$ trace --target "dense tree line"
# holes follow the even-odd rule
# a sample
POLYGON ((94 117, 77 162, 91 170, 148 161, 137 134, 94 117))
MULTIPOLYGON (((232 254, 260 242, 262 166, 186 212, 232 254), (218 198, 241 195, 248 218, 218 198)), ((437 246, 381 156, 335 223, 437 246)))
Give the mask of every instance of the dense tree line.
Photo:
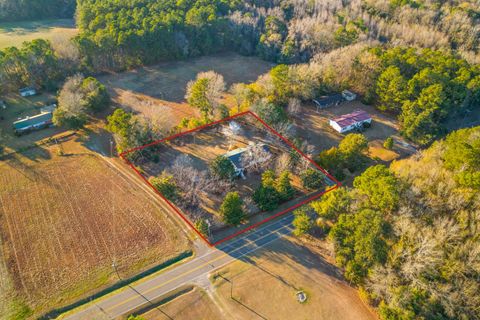
POLYGON ((50 18, 71 18, 73 17, 76 5, 76 0, 0 0, 0 22, 10 21, 31 20, 36 20, 50 18))
POLYGON ((78 9, 79 25, 82 32, 78 40, 88 64, 93 64, 97 69, 112 68, 119 69, 143 63, 151 63, 163 59, 180 58, 213 52, 225 49, 234 49, 244 54, 257 55, 269 60, 285 63, 306 62, 316 55, 356 43, 372 41, 437 49, 452 49, 457 50, 473 61, 478 60, 478 49, 480 34, 478 27, 480 12, 474 0, 449 2, 427 1, 368 1, 354 0, 348 1, 332 0, 328 1, 282 0, 258 1, 218 0, 209 2, 198 0, 183 1, 109 0, 80 0, 78 9))
MULTIPOLYGON (((480 162, 480 126, 470 129, 464 129, 451 133, 445 140, 436 142, 418 156, 393 163, 390 168, 380 165, 369 168, 354 180, 353 189, 339 188, 310 205, 318 214, 317 224, 327 232, 334 244, 337 263, 344 268, 346 278, 360 287, 364 297, 377 307, 381 319, 476 319, 480 317, 478 307, 480 303, 480 241, 478 234, 480 223, 480 162)), ((312 222, 300 214, 297 223, 301 232, 312 222)))

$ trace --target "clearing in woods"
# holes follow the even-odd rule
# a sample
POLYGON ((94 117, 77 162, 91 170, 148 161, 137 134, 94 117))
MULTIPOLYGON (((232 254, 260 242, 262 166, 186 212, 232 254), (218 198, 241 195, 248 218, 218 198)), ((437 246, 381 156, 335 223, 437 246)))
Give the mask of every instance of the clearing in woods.
POLYGON ((31 41, 35 39, 43 39, 55 42, 56 41, 60 41, 74 37, 78 33, 78 29, 75 26, 75 21, 72 19, 54 19, 50 20, 28 21, 0 23, 0 49, 13 46, 21 46, 24 41, 31 41))
MULTIPOLYGON (((185 117, 199 116, 197 110, 187 104, 184 98, 188 81, 196 78, 197 73, 213 70, 224 77, 227 87, 235 83, 252 83, 259 76, 269 71, 275 65, 255 57, 248 57, 230 52, 217 54, 180 61, 170 61, 151 66, 142 67, 130 71, 99 76, 99 80, 106 85, 113 100, 117 106, 140 113, 158 123, 165 129, 169 129, 179 124, 180 120, 185 117)), ((226 105, 232 105, 232 98, 227 92, 222 99, 226 105)))
POLYGON ((91 152, 76 141, 71 139, 62 144, 36 148, 22 154, 16 154, 0 162, 0 226, 2 250, 12 285, 8 286, 7 278, 0 289, 10 290, 11 296, 18 296, 32 309, 34 315, 67 304, 100 288, 118 281, 112 267, 112 261, 116 262, 120 276, 124 278, 174 257, 188 249, 188 242, 178 229, 143 190, 135 186, 99 156, 91 152))

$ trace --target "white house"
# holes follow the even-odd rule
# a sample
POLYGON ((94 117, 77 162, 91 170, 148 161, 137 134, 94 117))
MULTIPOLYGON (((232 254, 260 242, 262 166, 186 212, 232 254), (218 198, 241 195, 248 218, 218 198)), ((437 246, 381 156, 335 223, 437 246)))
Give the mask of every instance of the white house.
POLYGON ((36 89, 32 87, 27 87, 19 90, 19 92, 22 97, 26 97, 36 95, 37 93, 36 89))
POLYGON ((347 132, 362 127, 366 124, 371 124, 372 120, 371 116, 366 112, 362 110, 357 110, 351 113, 343 115, 334 119, 331 119, 329 123, 331 127, 332 127, 337 131, 341 133, 347 132))

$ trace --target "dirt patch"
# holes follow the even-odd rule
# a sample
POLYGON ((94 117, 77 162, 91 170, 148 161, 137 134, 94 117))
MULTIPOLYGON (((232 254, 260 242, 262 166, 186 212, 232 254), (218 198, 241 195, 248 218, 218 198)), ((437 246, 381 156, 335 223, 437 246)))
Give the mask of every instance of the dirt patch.
POLYGON ((115 260, 121 276, 125 277, 171 258, 189 247, 185 238, 178 236, 178 230, 144 192, 135 187, 97 155, 90 152, 75 141, 69 141, 60 145, 46 146, 11 156, 0 164, 0 229, 3 240, 2 249, 17 293, 21 295, 36 312, 68 303, 99 288, 117 281, 111 266, 115 260))
POLYGON ((275 242, 245 259, 234 263, 218 271, 223 277, 212 276, 218 299, 223 304, 239 319, 353 319, 357 320, 366 319, 377 319, 376 315, 367 307, 359 297, 357 291, 351 287, 342 279, 340 271, 321 256, 314 246, 299 244, 287 239, 282 239, 275 242), (307 302, 299 303, 296 299, 296 294, 299 290, 307 293, 307 302))

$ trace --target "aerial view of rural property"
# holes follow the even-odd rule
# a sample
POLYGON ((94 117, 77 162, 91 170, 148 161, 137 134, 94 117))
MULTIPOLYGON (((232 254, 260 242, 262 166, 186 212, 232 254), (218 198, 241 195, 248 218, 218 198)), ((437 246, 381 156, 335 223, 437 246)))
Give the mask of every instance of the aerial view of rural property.
POLYGON ((0 320, 255 320, 480 320, 480 2, 474 0, 0 0, 0 320))

